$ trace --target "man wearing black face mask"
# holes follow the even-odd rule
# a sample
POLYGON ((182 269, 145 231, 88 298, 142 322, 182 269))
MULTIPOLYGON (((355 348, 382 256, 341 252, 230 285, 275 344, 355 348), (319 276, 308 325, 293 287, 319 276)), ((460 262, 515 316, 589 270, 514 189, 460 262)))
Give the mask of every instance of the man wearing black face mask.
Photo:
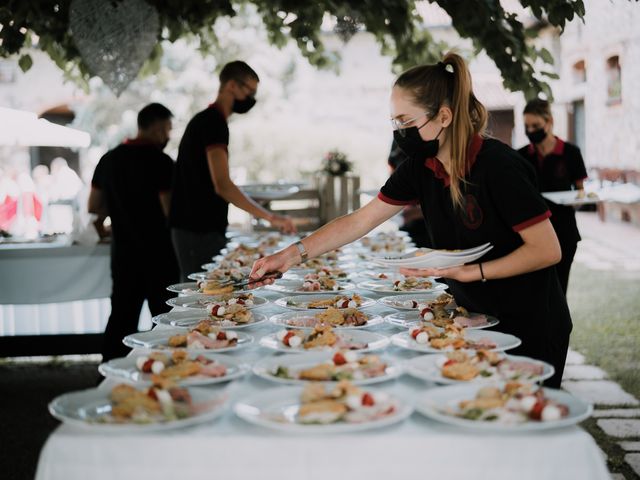
POLYGON ((189 274, 201 270, 201 265, 210 261, 226 244, 228 204, 231 203, 256 217, 265 219, 286 233, 294 232, 295 228, 290 218, 276 215, 266 210, 249 198, 234 184, 229 175, 229 132, 227 120, 232 113, 245 114, 255 105, 259 79, 255 71, 243 61, 235 61, 225 65, 220 74, 220 86, 215 102, 192 118, 185 130, 179 149, 170 214, 171 235, 180 267, 182 280, 186 281, 189 274))
MULTIPOLYGON (((562 140, 553 134, 553 119, 549 102, 541 99, 535 99, 528 102, 524 110, 524 120, 527 136, 531 143, 527 146, 519 149, 519 153, 527 159, 537 171, 540 192, 551 192, 573 190, 582 190, 584 180, 587 176, 585 165, 578 147, 562 140)), ((561 286, 565 294, 567 290, 570 270, 580 237, 573 207, 569 206, 559 205, 547 200, 552 215, 550 219, 559 241, 562 252, 562 260, 555 266, 561 286)))
POLYGON ((98 227, 106 217, 110 216, 112 229, 111 254, 111 271, 112 279, 111 312, 104 334, 103 361, 126 355, 129 349, 123 345, 122 339, 137 330, 141 308, 146 298, 151 314, 155 316, 168 311, 169 307, 165 303, 171 296, 165 287, 178 281, 178 267, 173 250, 167 220, 173 169, 173 160, 162 151, 167 144, 172 126, 170 111, 161 104, 153 103, 143 108, 138 115, 138 133, 135 139, 129 139, 104 155, 97 165, 93 176, 88 208, 89 212, 98 214, 98 227))

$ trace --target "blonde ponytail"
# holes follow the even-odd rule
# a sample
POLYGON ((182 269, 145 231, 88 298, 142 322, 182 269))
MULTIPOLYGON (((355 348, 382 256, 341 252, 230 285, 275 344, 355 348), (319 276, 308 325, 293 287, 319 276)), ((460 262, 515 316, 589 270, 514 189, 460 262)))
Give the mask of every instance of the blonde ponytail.
POLYGON ((467 153, 470 142, 474 135, 482 133, 486 127, 488 115, 485 107, 478 101, 473 93, 471 76, 464 60, 459 55, 450 52, 445 55, 442 63, 446 66, 450 65, 453 71, 453 86, 452 97, 449 103, 453 116, 450 133, 448 137, 450 142, 451 158, 450 171, 450 190, 453 203, 456 207, 463 207, 463 197, 461 184, 464 180, 467 169, 467 153))

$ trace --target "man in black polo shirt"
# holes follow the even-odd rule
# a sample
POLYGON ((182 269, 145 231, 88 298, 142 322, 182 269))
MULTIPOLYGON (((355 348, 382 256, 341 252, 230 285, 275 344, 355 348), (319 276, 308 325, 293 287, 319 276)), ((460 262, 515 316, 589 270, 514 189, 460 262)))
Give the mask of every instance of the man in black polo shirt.
POLYGON ((201 270, 201 265, 210 261, 226 244, 228 204, 231 203, 256 217, 265 219, 286 233, 294 232, 295 228, 290 218, 276 215, 263 208, 243 193, 229 177, 229 131, 226 119, 233 113, 246 113, 254 106, 259 80, 258 75, 249 65, 240 61, 234 61, 224 66, 220 74, 220 86, 215 102, 192 118, 186 128, 179 147, 170 212, 171 233, 180 268, 182 280, 186 281, 189 274, 201 270))
POLYGON ((173 160, 162 151, 168 141, 171 128, 171 112, 161 104, 154 103, 146 106, 138 113, 138 136, 134 139, 129 139, 104 155, 95 169, 89 201, 89 212, 98 214, 100 221, 109 216, 112 224, 111 266, 113 285, 111 300, 112 310, 104 333, 103 361, 126 355, 128 349, 122 343, 123 337, 136 331, 142 306, 146 298, 152 315, 156 315, 166 312, 169 308, 165 303, 170 296, 165 287, 178 281, 178 269, 167 224, 173 168, 173 160))

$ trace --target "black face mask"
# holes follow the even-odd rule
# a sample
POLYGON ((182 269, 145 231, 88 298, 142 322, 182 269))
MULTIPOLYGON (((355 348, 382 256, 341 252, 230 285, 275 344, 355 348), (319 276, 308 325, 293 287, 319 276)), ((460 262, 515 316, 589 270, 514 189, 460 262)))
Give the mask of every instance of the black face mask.
POLYGON ((233 112, 241 114, 247 113, 256 103, 256 99, 252 96, 248 96, 243 100, 234 100, 233 108, 233 112))
POLYGON ((532 144, 538 144, 540 143, 546 138, 547 134, 544 130, 544 128, 540 128, 531 132, 527 131, 526 130, 526 135, 532 144))
POLYGON ((430 121, 429 119, 426 123, 419 127, 410 127, 403 130, 402 135, 398 129, 393 132, 395 141, 404 154, 410 158, 421 160, 435 157, 439 149, 439 142, 438 138, 444 128, 441 129, 433 140, 424 141, 420 135, 419 129, 425 126, 430 121))

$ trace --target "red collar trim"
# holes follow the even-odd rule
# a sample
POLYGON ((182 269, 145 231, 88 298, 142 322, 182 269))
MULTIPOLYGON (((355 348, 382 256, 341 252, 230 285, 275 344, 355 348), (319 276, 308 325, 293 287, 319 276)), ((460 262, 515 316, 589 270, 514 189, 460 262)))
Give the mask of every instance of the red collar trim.
MULTIPOLYGON (((436 178, 442 180, 445 187, 450 186, 450 178, 443 165, 436 157, 426 159, 424 165, 433 172, 436 178)), ((467 156, 467 174, 470 172, 476 160, 478 154, 481 149, 484 140, 481 136, 476 134, 473 137, 469 145, 467 156)))
POLYGON ((564 151, 565 142, 561 139, 555 136, 556 140, 556 144, 553 151, 552 150, 551 154, 556 155, 563 155, 564 151))
POLYGON ((126 145, 145 146, 155 146, 153 143, 147 140, 138 137, 131 139, 127 138, 123 143, 126 145))
MULTIPOLYGON (((564 154, 565 142, 561 139, 556 136, 556 143, 554 149, 546 156, 552 155, 556 155, 560 156, 564 154)), ((541 157, 539 153, 535 148, 535 147, 531 142, 528 147, 528 152, 530 155, 537 154, 539 158, 541 157)))
POLYGON ((208 108, 213 108, 219 111, 225 120, 227 119, 227 117, 224 112, 222 108, 215 102, 208 105, 208 108))

